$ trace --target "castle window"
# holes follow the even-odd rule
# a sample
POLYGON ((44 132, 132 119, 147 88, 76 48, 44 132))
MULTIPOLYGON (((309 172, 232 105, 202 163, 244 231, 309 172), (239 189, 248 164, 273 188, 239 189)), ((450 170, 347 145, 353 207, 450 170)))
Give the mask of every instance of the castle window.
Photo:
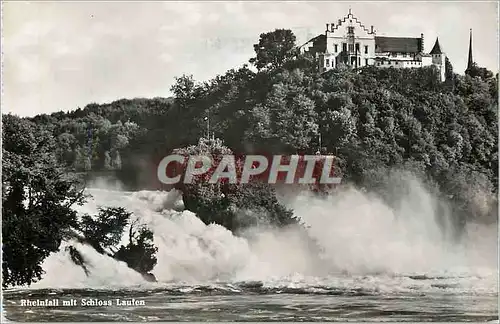
POLYGON ((407 57, 407 53, 402 53, 402 57, 406 58, 407 57))
POLYGON ((349 26, 348 29, 348 34, 353 34, 354 32, 354 27, 349 26))
POLYGON ((358 66, 361 66, 361 59, 362 58, 358 57, 358 66))
POLYGON ((326 67, 329 67, 330 66, 330 62, 329 59, 326 59, 326 67))
POLYGON ((347 43, 342 43, 343 50, 342 48, 343 52, 347 52, 347 43))
POLYGON ((338 45, 336 44, 334 44, 334 50, 336 54, 338 51, 338 45))
POLYGON ((365 45, 364 48, 365 49, 364 52, 366 54, 368 54, 368 46, 365 45))
POLYGON ((353 52, 354 50, 354 44, 349 44, 349 52, 353 52))
POLYGON ((368 59, 365 59, 365 64, 367 67, 368 63, 368 59))
POLYGON ((356 52, 360 51, 360 45, 361 44, 357 43, 355 45, 356 52))

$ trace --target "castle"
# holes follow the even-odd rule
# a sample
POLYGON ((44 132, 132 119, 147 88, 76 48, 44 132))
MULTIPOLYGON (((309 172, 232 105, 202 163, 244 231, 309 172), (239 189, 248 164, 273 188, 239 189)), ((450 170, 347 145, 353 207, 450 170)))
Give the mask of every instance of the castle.
POLYGON ((310 40, 300 47, 302 52, 309 52, 317 58, 321 73, 330 70, 341 64, 356 68, 370 65, 374 65, 381 68, 416 68, 434 65, 438 69, 441 81, 445 81, 445 63, 446 55, 442 50, 438 38, 429 54, 424 52, 424 37, 422 33, 419 38, 377 36, 373 26, 368 30, 352 13, 350 8, 348 15, 334 23, 326 24, 326 32, 310 40))

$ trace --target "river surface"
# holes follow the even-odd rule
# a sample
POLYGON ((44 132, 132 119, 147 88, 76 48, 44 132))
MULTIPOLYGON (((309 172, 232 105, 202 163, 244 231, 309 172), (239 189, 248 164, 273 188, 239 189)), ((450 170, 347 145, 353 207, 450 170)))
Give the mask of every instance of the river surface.
MULTIPOLYGON (((462 241, 452 241, 443 234, 443 221, 437 222, 432 197, 415 182, 410 182, 407 192, 400 197, 399 209, 390 208, 367 194, 354 190, 347 190, 324 200, 308 196, 293 198, 286 203, 308 226, 310 233, 324 249, 321 266, 313 262, 306 244, 293 232, 260 229, 246 236, 235 236, 223 227, 213 224, 205 225, 193 214, 180 209, 178 192, 123 192, 116 189, 92 189, 87 191, 94 197, 77 210, 82 213, 96 214, 98 206, 122 206, 134 213, 134 217, 154 231, 154 241, 158 248, 158 262, 152 272, 159 282, 149 283, 123 263, 98 253, 90 247, 76 242, 63 242, 60 251, 52 254, 42 263, 45 274, 42 279, 28 288, 20 287, 4 291, 2 321, 238 321, 466 321, 483 322, 498 321, 498 231, 495 226, 470 225, 462 241), (66 245, 73 245, 82 255, 89 270, 88 274, 71 262, 66 245), (55 306, 27 306, 38 301, 50 300, 55 306)), ((122 243, 128 242, 126 234, 122 243)))
MULTIPOLYGON (((454 278, 408 279, 406 284, 415 291, 385 293, 361 288, 325 287, 293 288, 289 287, 273 288, 265 288, 259 283, 247 283, 205 286, 193 286, 151 289, 147 290, 51 290, 19 291, 5 292, 4 301, 7 320, 18 321, 213 321, 418 321, 442 321, 446 322, 461 321, 489 321, 498 320, 498 297, 496 293, 461 293, 459 280, 454 278), (33 301, 58 299, 59 307, 20 306, 22 299, 33 301), (77 302, 78 306, 62 306, 63 301, 70 302, 72 298, 77 302), (92 306, 99 303, 103 306, 92 306)), ((360 281, 376 281, 376 278, 359 278, 360 281)), ((345 281, 353 281, 352 277, 345 281)))

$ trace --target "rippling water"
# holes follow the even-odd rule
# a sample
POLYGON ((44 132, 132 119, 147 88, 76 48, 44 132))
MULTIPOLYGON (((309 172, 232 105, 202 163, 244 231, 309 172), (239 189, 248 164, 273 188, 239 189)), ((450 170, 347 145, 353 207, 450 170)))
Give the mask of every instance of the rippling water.
MULTIPOLYGON (((498 296, 494 293, 473 294, 455 292, 460 285, 455 278, 445 278, 414 279, 406 278, 408 288, 415 290, 389 294, 361 288, 338 288, 321 286, 302 288, 282 287, 266 288, 259 282, 205 286, 191 286, 135 290, 56 290, 50 289, 29 291, 25 290, 6 292, 4 304, 8 319, 14 321, 351 321, 489 321, 498 320, 498 296), (64 300, 77 299, 79 306, 39 307, 20 307, 20 299, 41 300, 59 298, 59 305, 64 300), (81 306, 83 299, 88 305, 89 301, 111 301, 112 306, 95 307, 91 306, 81 306), (135 306, 118 306, 118 299, 122 303, 133 299, 143 305, 135 306)), ((378 278, 359 278, 359 281, 372 281, 378 278)), ((351 277, 346 281, 354 281, 351 277)))
POLYGON ((98 253, 91 247, 74 242, 64 242, 59 252, 50 255, 44 262, 45 277, 28 288, 16 288, 4 292, 2 320, 21 321, 446 321, 498 321, 498 269, 497 228, 490 226, 469 226, 467 233, 459 243, 444 236, 443 221, 438 225, 433 197, 411 180, 406 191, 400 190, 399 207, 395 209, 364 193, 348 189, 324 200, 304 195, 286 202, 308 226, 310 235, 316 239, 325 251, 318 264, 303 240, 292 231, 262 229, 237 237, 221 226, 203 224, 193 213, 178 211, 178 194, 161 192, 122 192, 118 190, 93 189, 88 192, 95 197, 78 211, 95 215, 98 206, 122 206, 134 213, 134 217, 154 231, 154 241, 158 248, 158 263, 153 270, 158 282, 150 284, 123 263, 98 253), (70 244, 77 248, 85 260, 89 273, 72 263, 64 246, 70 244), (32 300, 59 299, 58 307, 21 306, 21 300, 32 300), (111 300, 111 306, 82 306, 82 300, 111 300), (135 306, 117 306, 117 299, 121 301, 135 299, 141 303, 135 306), (76 306, 62 306, 63 300, 76 299, 76 306))

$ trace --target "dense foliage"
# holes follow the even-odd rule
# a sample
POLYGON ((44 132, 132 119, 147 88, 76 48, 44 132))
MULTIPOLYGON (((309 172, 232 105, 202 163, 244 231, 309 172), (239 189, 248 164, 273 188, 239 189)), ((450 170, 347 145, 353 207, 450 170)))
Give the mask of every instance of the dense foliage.
MULTIPOLYGON (((215 170, 223 155, 233 155, 232 151, 223 145, 222 141, 217 139, 207 140, 202 138, 197 145, 193 145, 188 147, 174 150, 175 154, 186 156, 198 156, 202 155, 210 157, 214 166, 207 172, 194 178, 194 182, 184 183, 183 178, 174 187, 183 193, 183 199, 185 208, 195 213, 205 224, 216 223, 236 232, 242 231, 250 227, 263 226, 282 227, 299 224, 299 220, 293 215, 293 211, 286 208, 278 202, 274 189, 270 184, 259 181, 255 181, 248 183, 230 183, 227 178, 214 183, 208 182, 216 170, 215 170)), ((236 158, 234 168, 236 174, 241 176, 241 171, 244 161, 240 158, 236 158)), ((181 175, 185 176, 187 158, 185 163, 178 168, 181 175)))
MULTIPOLYGON (((2 119, 2 252, 2 286, 29 285, 33 282, 41 279, 43 273, 42 262, 51 253, 59 250, 62 240, 76 237, 74 232, 84 234, 78 239, 92 246, 100 253, 105 253, 104 249, 118 244, 124 228, 131 214, 120 208, 101 209, 95 219, 88 215, 83 215, 80 220, 72 206, 85 203, 84 187, 81 179, 63 167, 57 159, 58 146, 49 127, 10 115, 4 115, 2 119)), ((131 266, 133 262, 141 264, 156 264, 156 260, 150 252, 151 248, 155 251, 151 243, 152 233, 144 228, 140 233, 141 239, 137 245, 145 251, 144 255, 122 253, 115 258, 126 262, 131 266)), ((84 259, 75 247, 69 245, 68 250, 73 261, 87 271, 84 259)))
POLYGON ((81 188, 76 181, 72 179, 57 165, 55 157, 51 152, 56 149, 50 133, 36 128, 31 122, 8 115, 3 117, 2 128, 3 141, 2 150, 2 259, 2 286, 30 284, 33 279, 40 279, 43 272, 41 265, 44 259, 52 252, 57 251, 61 243, 65 231, 76 224, 77 218, 76 212, 71 208, 73 204, 83 203, 81 188))

